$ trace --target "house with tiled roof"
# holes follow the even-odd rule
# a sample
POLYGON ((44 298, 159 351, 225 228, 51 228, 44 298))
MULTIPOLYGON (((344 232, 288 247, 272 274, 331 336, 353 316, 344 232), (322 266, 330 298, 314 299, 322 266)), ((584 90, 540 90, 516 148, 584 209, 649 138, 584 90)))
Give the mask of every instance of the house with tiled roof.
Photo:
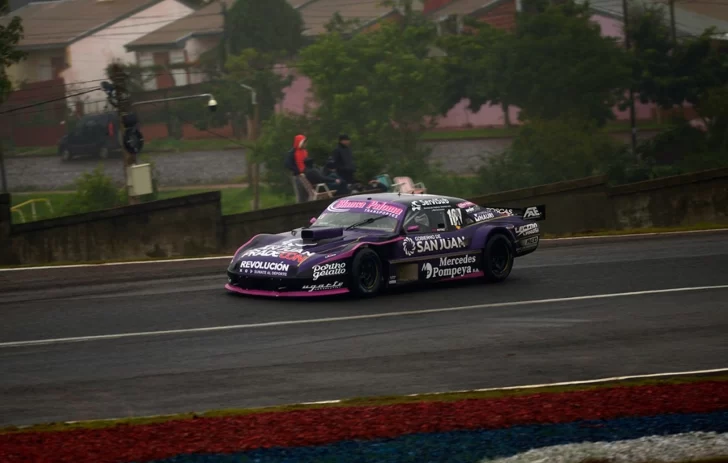
MULTIPOLYGON (((180 19, 126 44, 126 49, 136 54, 136 61, 140 67, 164 66, 170 69, 169 73, 162 73, 153 79, 145 79, 145 85, 148 90, 153 90, 203 82, 205 77, 201 72, 194 70, 202 54, 216 47, 222 38, 223 26, 222 1, 229 9, 236 0, 215 0, 204 7, 180 19)), ((335 13, 339 13, 344 20, 356 21, 355 31, 371 28, 384 19, 397 17, 398 9, 381 5, 381 0, 288 0, 290 4, 300 12, 304 25, 303 36, 314 37, 326 32, 325 25, 331 20, 335 13)))
POLYGON ((145 89, 153 90, 199 83, 205 80, 206 76, 193 68, 204 53, 216 47, 220 42, 223 32, 224 18, 223 8, 229 8, 236 0, 215 0, 201 8, 148 34, 125 44, 126 50, 134 54, 136 63, 142 68, 161 67, 168 69, 168 72, 155 72, 153 78, 143 78, 145 89))
MULTIPOLYGON (((112 61, 135 62, 135 56, 123 47, 126 43, 189 14, 194 10, 184 2, 177 0, 58 0, 54 1, 32 2, 13 11, 0 19, 5 24, 17 15, 22 19, 24 35, 17 47, 27 53, 27 58, 19 63, 8 68, 7 72, 14 85, 60 79, 73 91, 73 86, 86 88, 98 84, 98 80, 106 78, 106 68, 112 61)), ((89 94, 88 99, 104 99, 104 93, 89 94)))

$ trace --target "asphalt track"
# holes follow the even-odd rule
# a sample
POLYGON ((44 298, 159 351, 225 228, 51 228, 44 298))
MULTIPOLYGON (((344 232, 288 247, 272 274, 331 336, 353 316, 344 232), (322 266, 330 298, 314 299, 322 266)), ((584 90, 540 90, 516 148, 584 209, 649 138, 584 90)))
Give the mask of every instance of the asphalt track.
POLYGON ((518 261, 509 281, 499 285, 465 282, 394 292, 366 302, 341 298, 317 301, 250 299, 223 292, 225 260, 92 268, 0 272, 0 425, 147 415, 235 407, 261 406, 371 395, 406 394, 590 379, 604 377, 728 367, 728 287, 659 293, 655 290, 728 285, 728 233, 544 248, 518 261), (140 336, 92 339, 88 337, 147 332, 140 336), (588 297, 629 292, 637 293, 615 297, 588 297), (198 331, 206 327, 228 327, 217 331, 198 331), (36 346, 23 343, 40 340, 49 341, 36 346))

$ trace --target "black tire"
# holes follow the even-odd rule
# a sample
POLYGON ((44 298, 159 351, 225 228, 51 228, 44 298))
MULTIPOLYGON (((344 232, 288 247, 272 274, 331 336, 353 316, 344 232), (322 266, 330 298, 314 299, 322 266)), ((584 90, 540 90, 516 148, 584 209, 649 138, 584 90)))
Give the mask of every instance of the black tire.
POLYGON ((494 283, 505 281, 512 271, 514 260, 514 250, 513 245, 509 239, 503 235, 499 234, 495 234, 490 237, 483 252, 483 260, 482 264, 485 280, 494 283))
POLYGON ((368 248, 364 248, 356 254, 352 261, 349 288, 352 294, 357 297, 372 297, 378 295, 381 290, 384 280, 381 260, 376 252, 368 248))

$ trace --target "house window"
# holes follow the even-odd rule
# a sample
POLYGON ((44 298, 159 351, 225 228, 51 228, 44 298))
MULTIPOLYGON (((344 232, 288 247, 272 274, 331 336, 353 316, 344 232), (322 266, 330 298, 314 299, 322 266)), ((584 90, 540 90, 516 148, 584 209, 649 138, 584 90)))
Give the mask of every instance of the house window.
POLYGON ((460 16, 453 14, 437 19, 437 23, 438 35, 458 35, 462 33, 463 27, 463 20, 460 16))
POLYGON ((170 64, 173 68, 172 73, 176 86, 184 86, 189 84, 187 70, 183 68, 179 68, 176 66, 182 65, 186 63, 186 57, 185 50, 173 50, 169 52, 169 60, 170 64))
POLYGON ((153 54, 149 52, 139 52, 137 55, 137 61, 140 68, 142 68, 141 77, 143 82, 143 86, 145 90, 157 90, 157 85, 155 73, 153 70, 144 70, 144 68, 150 68, 154 65, 154 61, 153 54))

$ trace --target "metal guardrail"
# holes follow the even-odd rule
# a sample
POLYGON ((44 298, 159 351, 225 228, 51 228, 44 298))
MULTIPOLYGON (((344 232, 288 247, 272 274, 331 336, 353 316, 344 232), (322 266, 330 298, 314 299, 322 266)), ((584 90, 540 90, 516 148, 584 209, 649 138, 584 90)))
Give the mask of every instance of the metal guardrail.
POLYGON ((33 220, 37 220, 37 216, 36 203, 45 203, 49 209, 51 213, 53 213, 53 209, 51 201, 46 198, 37 198, 26 201, 11 208, 11 212, 19 214, 21 219, 21 223, 25 223, 25 216, 23 213, 22 208, 27 205, 31 205, 31 212, 33 220))

